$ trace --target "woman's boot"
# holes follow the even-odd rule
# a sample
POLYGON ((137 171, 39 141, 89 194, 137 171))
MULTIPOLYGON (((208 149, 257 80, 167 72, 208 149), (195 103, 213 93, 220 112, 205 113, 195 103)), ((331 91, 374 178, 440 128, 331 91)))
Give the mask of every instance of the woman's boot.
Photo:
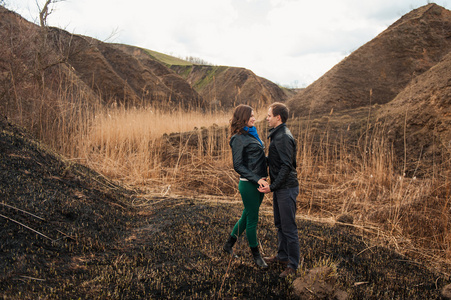
POLYGON ((267 268, 268 266, 262 257, 259 251, 258 246, 256 247, 251 247, 251 251, 253 256, 254 262, 261 268, 267 268))
POLYGON ((229 239, 228 239, 223 247, 223 251, 231 255, 233 255, 233 247, 237 240, 237 238, 230 235, 229 234, 229 239))

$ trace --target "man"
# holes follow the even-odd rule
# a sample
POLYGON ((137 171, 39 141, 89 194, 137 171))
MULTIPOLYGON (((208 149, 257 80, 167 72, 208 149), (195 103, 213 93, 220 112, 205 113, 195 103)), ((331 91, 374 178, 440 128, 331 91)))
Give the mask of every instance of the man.
POLYGON ((299 193, 299 183, 297 178, 296 163, 296 142, 286 124, 289 113, 287 106, 281 103, 276 102, 271 105, 268 110, 267 120, 271 128, 269 136, 270 142, 268 153, 268 161, 271 184, 265 187, 259 188, 259 191, 265 193, 273 192, 273 200, 274 222, 277 229, 278 239, 278 251, 276 256, 264 258, 267 263, 272 264, 277 263, 286 266, 285 270, 280 274, 281 279, 295 274, 299 264, 300 254, 300 250, 297 225, 295 221, 296 209, 296 198, 299 193))

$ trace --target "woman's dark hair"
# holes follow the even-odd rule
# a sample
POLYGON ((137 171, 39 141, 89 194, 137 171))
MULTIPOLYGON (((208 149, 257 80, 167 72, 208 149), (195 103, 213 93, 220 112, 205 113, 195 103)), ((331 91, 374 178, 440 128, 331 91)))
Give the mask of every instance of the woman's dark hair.
POLYGON ((238 134, 242 134, 244 132, 243 127, 245 127, 250 119, 251 118, 253 109, 249 106, 248 105, 240 104, 234 110, 232 119, 230 121, 230 132, 231 136, 238 133, 238 134))
POLYGON ((270 107, 272 110, 273 117, 274 116, 278 116, 278 114, 281 118, 282 123, 286 123, 287 120, 289 116, 289 111, 288 107, 284 104, 279 102, 276 102, 272 104, 271 103, 270 107))

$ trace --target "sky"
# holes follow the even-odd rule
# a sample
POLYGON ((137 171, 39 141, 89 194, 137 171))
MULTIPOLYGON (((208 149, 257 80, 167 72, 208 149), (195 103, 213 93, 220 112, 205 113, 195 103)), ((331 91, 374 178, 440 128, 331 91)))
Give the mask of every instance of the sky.
MULTIPOLYGON (((222 65, 247 68, 258 75, 285 87, 306 87, 320 77, 347 56, 372 39, 405 14, 416 8, 432 3, 426 0, 283 0, 99 0, 55 0, 48 18, 48 25, 64 29, 72 33, 85 35, 107 42, 128 44, 183 58, 190 56, 199 58, 214 65, 222 65)), ((0 0, 7 8, 16 12, 29 21, 38 23, 39 9, 46 0, 0 0)), ((451 10, 451 0, 433 2, 451 10)))

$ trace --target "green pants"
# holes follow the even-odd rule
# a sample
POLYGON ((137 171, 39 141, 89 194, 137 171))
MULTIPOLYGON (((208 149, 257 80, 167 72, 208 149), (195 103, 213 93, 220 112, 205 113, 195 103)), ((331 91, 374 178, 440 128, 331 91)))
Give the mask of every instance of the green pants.
POLYGON ((235 225, 232 231, 231 235, 235 237, 239 237, 246 229, 246 234, 250 247, 258 247, 257 231, 257 227, 259 214, 259 208, 265 195, 257 190, 258 185, 248 181, 239 181, 239 191, 241 195, 244 206, 243 212, 241 217, 235 225))

